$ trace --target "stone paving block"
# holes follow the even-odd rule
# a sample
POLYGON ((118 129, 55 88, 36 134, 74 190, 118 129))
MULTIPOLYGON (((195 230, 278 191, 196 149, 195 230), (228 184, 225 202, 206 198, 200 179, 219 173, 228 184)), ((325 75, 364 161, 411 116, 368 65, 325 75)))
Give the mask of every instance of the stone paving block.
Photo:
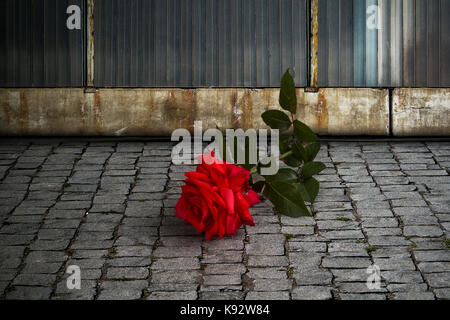
POLYGON ((198 259, 196 258, 160 258, 153 262, 152 266, 151 267, 152 270, 190 270, 199 269, 200 265, 198 259))
MULTIPOLYGON (((210 253, 208 253, 203 256, 202 263, 235 263, 242 262, 243 260, 243 252, 239 251, 222 251, 220 252, 208 254, 210 253)), ((254 256, 253 260, 254 259, 258 259, 259 256, 254 256)))
POLYGON ((271 256, 269 255, 278 256, 282 256, 286 253, 285 252, 284 244, 280 243, 276 243, 271 245, 267 245, 266 243, 260 242, 258 243, 251 243, 246 245, 246 251, 254 255, 271 256))
POLYGON ((21 286, 17 286, 11 291, 6 294, 6 299, 11 300, 45 300, 49 299, 52 289, 47 287, 21 286))
POLYGON ((387 292, 387 290, 384 286, 382 282, 380 285, 380 289, 372 288, 374 289, 368 288, 368 287, 366 282, 347 282, 343 283, 339 283, 337 286, 341 293, 382 293, 387 292))
POLYGON ((415 283, 423 283, 423 280, 421 274, 417 271, 385 271, 381 273, 381 277, 384 278, 387 282, 392 283, 406 283, 410 284, 415 283))
POLYGON ((352 301, 359 300, 386 300, 386 295, 384 294, 373 294, 369 293, 365 294, 347 294, 341 293, 340 296, 341 300, 354 300, 352 301))
POLYGON ((162 270, 152 270, 152 283, 163 283, 161 284, 169 283, 192 284, 199 284, 201 280, 201 275, 199 270, 191 270, 187 271, 177 270, 168 270, 170 271, 162 270))
POLYGON ((368 270, 366 269, 331 269, 331 273, 332 273, 336 282, 362 282, 367 280, 368 275, 366 271, 368 270))
POLYGON ((289 263, 287 257, 283 256, 249 256, 248 262, 248 266, 259 267, 272 267, 277 266, 286 267, 289 263))
POLYGON ((414 257, 415 255, 417 261, 433 261, 450 262, 450 251, 445 249, 446 250, 432 250, 428 251, 420 250, 414 250, 414 257))
POLYGON ((396 300, 435 300, 434 294, 431 292, 426 292, 412 291, 410 292, 401 292, 395 293, 394 298, 396 300))
POLYGON ((146 300, 196 300, 198 295, 196 291, 176 292, 164 292, 160 291, 162 292, 152 292, 147 298, 146 296, 146 300))
POLYGON ((258 301, 265 300, 289 300, 289 292, 283 291, 272 291, 274 292, 268 291, 252 291, 247 293, 245 300, 260 300, 258 301))
POLYGON ((304 271, 301 267, 294 269, 292 276, 296 281, 296 285, 331 285, 332 281, 332 273, 325 269, 311 269, 307 268, 304 271))
POLYGON ((24 274, 55 274, 59 271, 63 264, 62 262, 60 263, 41 263, 43 262, 38 263, 34 262, 35 263, 27 263, 24 268, 21 272, 24 274))
POLYGON ((369 243, 373 246, 383 247, 394 246, 409 246, 413 243, 401 236, 370 236, 368 240, 369 243))
POLYGON ((255 279, 253 282, 253 290, 256 291, 286 291, 291 290, 293 281, 290 279, 255 279))
POLYGON ((373 218, 388 217, 393 218, 394 216, 391 210, 387 209, 363 208, 358 208, 357 213, 363 218, 373 218))
POLYGON ((402 283, 398 284, 388 284, 387 287, 390 292, 411 292, 413 291, 424 292, 428 290, 428 287, 426 283, 402 283))
POLYGON ((242 283, 241 276, 240 274, 231 274, 227 275, 204 275, 203 278, 203 285, 206 286, 212 286, 239 285, 242 283))
POLYGON ((366 268, 371 265, 371 261, 367 258, 351 257, 324 257, 322 262, 322 266, 326 268, 366 268))
POLYGON ((249 271, 247 274, 248 277, 252 279, 259 279, 257 278, 266 279, 287 279, 287 269, 284 267, 271 267, 255 268, 249 267, 249 271))
POLYGON ((243 300, 244 298, 244 293, 239 291, 228 291, 223 292, 202 292, 199 298, 201 300, 243 300))
POLYGON ((450 273, 447 269, 447 272, 439 273, 433 273, 425 274, 424 276, 429 285, 434 288, 446 288, 450 287, 450 273))
POLYGON ((14 279, 13 284, 15 286, 21 286, 19 285, 28 286, 44 286, 49 287, 54 283, 56 279, 56 275, 44 274, 20 274, 14 279))
POLYGON ((288 247, 290 252, 326 252, 327 248, 327 247, 326 243, 305 242, 295 241, 289 241, 288 247))
POLYGON ((450 270, 450 261, 446 261, 448 262, 424 262, 418 263, 418 267, 420 271, 424 273, 443 272, 450 270))
POLYGON ((106 289, 101 291, 97 299, 100 300, 136 300, 141 298, 142 294, 142 290, 121 288, 120 290, 112 289, 106 289))
POLYGON ((400 257, 392 257, 390 258, 374 258, 374 264, 380 267, 381 270, 399 270, 404 271, 411 270, 415 270, 415 266, 412 259, 410 258, 404 257, 406 258, 400 257))
POLYGON ((149 271, 148 268, 144 267, 121 267, 119 268, 116 267, 112 268, 108 268, 106 276, 109 279, 143 279, 147 279, 149 275, 149 271))
POLYGON ((246 269, 244 265, 240 264, 207 264, 204 269, 205 274, 223 275, 232 274, 241 274, 245 273, 246 269))
POLYGON ((332 299, 331 288, 327 287, 317 286, 303 286, 295 288, 294 288, 292 292, 292 299, 297 300, 328 300, 332 299))
POLYGON ((364 236, 361 230, 336 230, 338 231, 334 231, 320 232, 321 235, 327 239, 331 240, 340 239, 364 239, 364 236))
POLYGON ((450 288, 444 288, 442 289, 437 289, 433 290, 434 293, 437 298, 443 300, 449 300, 450 298, 450 288))
POLYGON ((403 232, 405 236, 410 236, 429 237, 439 237, 443 235, 443 233, 442 229, 438 226, 405 226, 404 228, 404 232, 403 232))

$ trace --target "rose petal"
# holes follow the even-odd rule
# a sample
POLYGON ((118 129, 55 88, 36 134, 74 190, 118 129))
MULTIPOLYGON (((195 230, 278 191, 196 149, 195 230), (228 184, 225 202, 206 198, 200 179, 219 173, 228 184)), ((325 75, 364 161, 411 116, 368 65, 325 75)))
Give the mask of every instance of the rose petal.
POLYGON ((259 198, 259 196, 256 192, 252 190, 248 190, 247 194, 244 194, 244 198, 246 199, 250 206, 254 206, 254 205, 259 203, 261 202, 259 198))
POLYGON ((234 202, 235 204, 234 194, 232 190, 227 188, 221 188, 220 191, 220 193, 224 200, 225 200, 227 212, 229 214, 233 214, 234 212, 234 202))

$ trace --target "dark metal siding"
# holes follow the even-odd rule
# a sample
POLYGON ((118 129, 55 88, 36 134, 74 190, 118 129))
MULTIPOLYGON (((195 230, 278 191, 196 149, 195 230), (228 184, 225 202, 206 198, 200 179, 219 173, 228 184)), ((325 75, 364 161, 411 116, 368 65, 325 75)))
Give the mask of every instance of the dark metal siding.
POLYGON ((70 87, 83 86, 84 70, 84 27, 80 30, 67 30, 66 25, 67 14, 66 10, 69 5, 75 4, 80 6, 83 17, 84 0, 0 0, 0 87, 70 87))
POLYGON ((95 86, 104 87, 279 87, 282 72, 289 68, 295 71, 296 86, 306 86, 308 63, 307 37, 308 29, 306 0, 109 0, 96 0, 95 5, 95 86))
POLYGON ((318 85, 323 87, 450 87, 450 0, 319 0, 319 9, 318 85), (378 5, 381 18, 379 22, 380 29, 371 30, 366 27, 367 9, 369 5, 378 5))

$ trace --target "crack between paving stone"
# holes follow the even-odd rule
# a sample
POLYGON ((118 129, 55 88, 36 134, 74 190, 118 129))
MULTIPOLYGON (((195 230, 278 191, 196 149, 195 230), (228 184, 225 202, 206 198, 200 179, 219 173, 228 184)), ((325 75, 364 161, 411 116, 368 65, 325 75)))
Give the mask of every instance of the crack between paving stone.
MULTIPOLYGON (((39 228, 34 237, 25 248, 19 267, 17 267, 17 271, 14 277, 10 281, 6 287, 1 297, 3 299, 5 298, 8 292, 12 291, 13 287, 14 287, 13 282, 25 267, 26 265, 25 261, 27 257, 31 250, 30 247, 38 238, 39 231, 42 227, 50 209, 56 205, 57 201, 61 195, 60 194, 53 205, 47 208, 43 215, 39 224, 39 228)), ((27 191, 22 201, 12 210, 8 216, 8 218, 10 217, 16 208, 26 200, 30 192, 30 188, 33 181, 37 176, 41 172, 43 164, 47 161, 48 157, 54 154, 54 150, 62 143, 60 141, 57 146, 52 146, 51 149, 46 156, 45 160, 36 168, 36 172, 32 176, 32 178, 28 184, 27 191)), ((30 145, 22 153, 30 149, 30 147, 34 144, 30 142, 30 145)), ((64 189, 64 183, 62 187, 64 189)))
MULTIPOLYGON (((408 247, 408 251, 410 255, 410 257, 416 269, 419 273, 420 274, 423 281, 427 286, 427 292, 430 292, 434 294, 419 267, 418 268, 418 263, 415 257, 414 252, 411 247, 408 247)), ((396 218, 398 220, 400 229, 401 229, 402 235, 405 239, 415 244, 415 242, 409 239, 407 239, 404 235, 404 224, 400 216, 395 213, 393 205, 391 200, 387 200, 390 206, 392 212, 396 218)), ((395 152, 394 152, 392 144, 388 141, 389 150, 392 154, 394 158, 394 159, 399 167, 399 171, 403 173, 406 178, 410 177, 404 171, 401 166, 401 163, 398 158, 395 152)), ((417 186, 415 182, 413 182, 409 181, 409 185, 412 185, 417 186)), ((417 187, 417 190, 413 190, 418 192, 421 196, 423 199, 423 197, 417 187)), ((391 293, 392 295, 395 293, 391 293)))
MULTIPOLYGON (((428 206, 430 210, 436 218, 438 222, 439 226, 443 232, 443 240, 445 240, 446 229, 443 227, 441 223, 439 218, 437 217, 435 212, 432 208, 432 204, 425 198, 424 193, 419 191, 419 195, 420 194, 422 198, 428 206)), ((423 143, 432 156, 432 158, 435 162, 441 169, 445 171, 450 175, 450 170, 447 170, 447 168, 443 168, 440 164, 439 161, 437 161, 434 154, 425 142, 423 142, 423 143)), ((429 193, 431 193, 430 190, 426 184, 424 184, 425 187, 429 193)))
MULTIPOLYGON (((85 221, 86 217, 83 216, 73 236, 70 240, 69 243, 63 252, 67 253, 68 259, 64 261, 61 267, 56 273, 56 278, 52 286, 52 291, 50 295, 49 299, 52 299, 56 294, 57 285, 63 277, 65 273, 65 268, 67 263, 71 258, 72 254, 66 252, 71 246, 74 240, 78 235, 81 224, 85 221)), ((71 172, 64 183, 60 193, 55 202, 55 206, 63 195, 65 190, 66 185, 75 172, 75 168, 78 162, 80 161, 88 146, 86 144, 82 150, 81 154, 76 158, 73 164, 71 172)), ((92 197, 91 204, 93 200, 95 193, 92 197)), ((85 211, 88 212, 88 210, 85 211)))
POLYGON ((163 222, 165 210, 165 204, 164 202, 167 198, 167 193, 170 180, 170 174, 172 165, 173 165, 171 160, 166 174, 167 180, 165 184, 162 193, 165 195, 161 201, 163 206, 160 209, 159 219, 159 224, 157 228, 157 238, 154 243, 152 247, 152 251, 150 255, 150 263, 148 267, 149 272, 148 285, 148 289, 143 292, 141 299, 147 298, 151 293, 151 283, 153 275, 152 269, 151 269, 153 265, 157 258, 154 255, 155 250, 160 246, 161 238, 161 233, 160 233, 163 222))
MULTIPOLYGON (((101 186, 101 178, 102 178, 109 160, 115 152, 117 144, 114 144, 113 151, 109 155, 104 162, 102 167, 102 171, 98 179, 97 187, 93 194, 91 201, 91 205, 86 211, 87 214, 90 211, 94 205, 94 200, 101 186)), ((106 260, 101 269, 101 274, 99 279, 96 279, 96 285, 93 300, 96 300, 101 290, 101 284, 105 275, 106 267, 107 260, 106 260)), ((86 221, 87 218, 85 214, 82 219, 76 230, 75 235, 69 244, 68 248, 70 248, 78 235, 81 227, 86 221)), ((66 261, 63 267, 65 267, 70 258, 66 261)), ((88 145, 83 153, 89 148, 90 144, 88 145)), ((108 254, 109 256, 109 249, 108 254)))

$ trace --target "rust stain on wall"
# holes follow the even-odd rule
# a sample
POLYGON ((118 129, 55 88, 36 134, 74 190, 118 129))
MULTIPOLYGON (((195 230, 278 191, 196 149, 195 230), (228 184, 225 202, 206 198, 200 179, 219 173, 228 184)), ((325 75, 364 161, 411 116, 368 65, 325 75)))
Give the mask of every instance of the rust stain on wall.
POLYGON ((21 90, 20 93, 19 115, 19 125, 21 133, 26 134, 27 134, 28 130, 29 122, 29 110, 28 106, 27 99, 23 90, 21 90))
POLYGON ((96 134, 101 134, 102 132, 102 102, 100 96, 98 92, 95 92, 94 94, 93 117, 94 130, 98 133, 96 134))
POLYGON ((232 94, 230 96, 231 123, 233 128, 236 129, 240 127, 240 114, 238 98, 237 94, 237 90, 233 90, 232 94))
POLYGON ((329 115, 327 107, 327 103, 325 95, 323 90, 319 90, 318 96, 317 113, 317 118, 319 130, 320 133, 328 133, 329 121, 329 115))
POLYGON ((264 90, 263 92, 263 96, 266 103, 265 107, 264 105, 265 110, 271 109, 270 108, 270 107, 272 92, 269 90, 264 90))
POLYGON ((197 101, 197 92, 198 91, 189 89, 190 90, 183 90, 182 98, 183 104, 183 108, 182 112, 187 115, 184 119, 185 123, 179 125, 186 127, 192 127, 193 130, 193 124, 196 119, 197 101))
POLYGON ((2 103, 2 105, 3 113, 6 124, 7 125, 9 126, 10 124, 11 116, 10 118, 10 113, 11 111, 9 106, 7 102, 6 101, 2 103))
POLYGON ((242 110, 242 113, 240 119, 240 127, 246 130, 253 127, 253 102, 251 92, 252 91, 248 89, 244 91, 244 94, 242 98, 239 102, 239 105, 242 110))

